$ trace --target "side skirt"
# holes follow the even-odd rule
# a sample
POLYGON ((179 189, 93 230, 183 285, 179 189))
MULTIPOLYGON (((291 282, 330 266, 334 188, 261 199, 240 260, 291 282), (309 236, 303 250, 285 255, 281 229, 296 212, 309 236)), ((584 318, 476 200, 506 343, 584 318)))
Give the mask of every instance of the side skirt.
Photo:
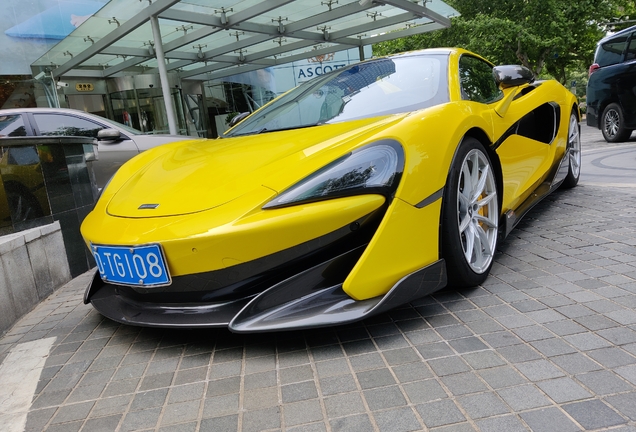
POLYGON ((527 213, 537 204, 559 187, 567 175, 569 167, 568 163, 569 159, 569 150, 567 150, 558 165, 553 169, 551 174, 533 191, 529 197, 514 210, 509 210, 505 215, 505 239, 508 235, 527 213))

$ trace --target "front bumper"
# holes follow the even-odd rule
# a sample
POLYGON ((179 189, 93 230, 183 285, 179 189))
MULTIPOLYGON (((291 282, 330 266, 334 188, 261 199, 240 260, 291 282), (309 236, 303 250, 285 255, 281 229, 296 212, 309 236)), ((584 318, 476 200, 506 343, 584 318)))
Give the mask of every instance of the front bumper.
MULTIPOLYGON (((410 241, 410 246, 416 245, 418 265, 405 258, 396 261, 394 254, 386 255, 381 259, 375 253, 373 263, 390 266, 395 277, 389 278, 381 272, 377 275, 387 280, 383 290, 374 295, 352 298, 345 283, 361 263, 369 264, 369 242, 375 242, 373 250, 403 251, 403 244, 395 239, 405 233, 389 231, 383 224, 392 221, 388 226, 412 226, 413 217, 421 223, 429 213, 437 216, 439 208, 432 206, 419 210, 395 200, 398 210, 391 213, 397 220, 386 218, 387 205, 329 233, 292 247, 259 258, 222 269, 173 277, 171 285, 157 288, 125 287, 106 283, 96 274, 85 295, 85 303, 90 303, 105 316, 119 322, 140 326, 189 328, 206 327, 227 327, 234 332, 255 332, 319 327, 356 321, 431 293, 446 285, 446 270, 443 260, 438 261, 436 236, 416 236, 425 242, 410 241), (380 228, 389 244, 377 244, 377 234, 380 228), (425 260, 422 245, 428 245, 428 249, 436 250, 425 260), (409 274, 397 282, 405 274, 409 274)), ((368 287, 377 281, 368 275, 367 279, 356 281, 356 293, 372 292, 368 287)), ((419 233, 410 228, 409 233, 419 233)))
POLYGON ((446 267, 444 261, 440 260, 403 278, 385 295, 362 301, 353 300, 342 289, 342 284, 333 284, 332 275, 339 272, 339 267, 357 253, 352 251, 315 266, 274 285, 257 295, 234 300, 183 304, 146 302, 122 295, 121 287, 104 283, 97 272, 88 290, 94 290, 90 302, 101 314, 117 322, 141 326, 175 328, 201 328, 226 327, 233 332, 244 333, 304 329, 354 322, 382 312, 437 291, 446 285, 446 267))

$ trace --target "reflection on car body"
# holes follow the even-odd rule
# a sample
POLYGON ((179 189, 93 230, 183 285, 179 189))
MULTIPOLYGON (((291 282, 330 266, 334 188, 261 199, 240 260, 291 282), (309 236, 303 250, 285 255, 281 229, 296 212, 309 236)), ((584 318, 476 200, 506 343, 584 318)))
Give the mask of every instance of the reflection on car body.
POLYGON ((2 154, 0 161, 0 203, 7 203, 7 206, 0 204, 0 217, 3 226, 13 224, 40 217, 50 212, 49 205, 42 173, 40 158, 35 146, 26 146, 22 147, 7 147, 1 148, 2 154))
POLYGON ((98 139, 99 161, 92 163, 98 188, 103 187, 121 165, 129 159, 141 152, 165 143, 193 138, 179 135, 147 135, 133 128, 111 120, 78 110, 59 108, 24 108, 18 109, 0 110, 0 137, 27 136, 84 136, 98 139))

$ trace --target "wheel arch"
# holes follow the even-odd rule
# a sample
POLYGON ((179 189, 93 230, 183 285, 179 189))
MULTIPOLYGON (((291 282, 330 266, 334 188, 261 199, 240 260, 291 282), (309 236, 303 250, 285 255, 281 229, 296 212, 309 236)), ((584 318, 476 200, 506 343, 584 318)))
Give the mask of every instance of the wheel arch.
POLYGON ((581 120, 581 114, 580 109, 578 105, 579 104, 573 103, 572 106, 572 111, 576 113, 578 121, 580 122, 581 120))
MULTIPOLYGON (((473 128, 468 130, 464 136, 468 136, 472 137, 476 139, 483 145, 487 152, 496 171, 496 176, 497 188, 499 192, 503 194, 503 187, 502 168, 500 160, 498 155, 492 147, 493 144, 486 133, 482 129, 478 128, 473 128)), ((501 201, 499 204, 501 213, 501 201)))

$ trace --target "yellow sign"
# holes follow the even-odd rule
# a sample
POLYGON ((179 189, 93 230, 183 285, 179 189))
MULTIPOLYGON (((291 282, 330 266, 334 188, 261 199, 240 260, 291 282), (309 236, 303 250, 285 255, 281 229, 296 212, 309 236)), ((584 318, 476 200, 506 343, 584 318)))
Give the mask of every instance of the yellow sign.
POLYGON ((77 91, 84 92, 93 91, 94 89, 94 87, 92 83, 76 83, 75 87, 77 91))

